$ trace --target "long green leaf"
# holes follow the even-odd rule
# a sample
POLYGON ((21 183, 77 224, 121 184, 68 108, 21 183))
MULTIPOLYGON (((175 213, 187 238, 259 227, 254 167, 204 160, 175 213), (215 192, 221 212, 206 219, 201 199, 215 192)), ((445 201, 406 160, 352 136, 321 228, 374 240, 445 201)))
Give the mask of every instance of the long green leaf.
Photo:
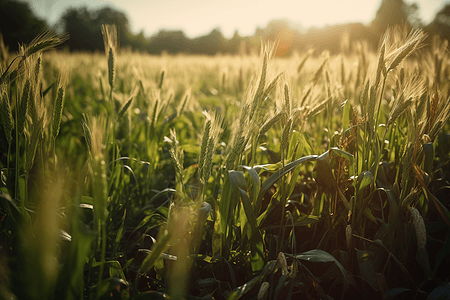
POLYGON ((260 231, 257 226, 257 222, 255 214, 253 209, 251 205, 250 199, 247 194, 243 189, 239 188, 241 199, 248 222, 251 227, 250 245, 251 251, 251 264, 253 272, 258 271, 262 269, 264 265, 263 254, 264 249, 263 246, 263 239, 260 231))
POLYGON ((424 172, 417 165, 413 165, 416 173, 416 178, 419 182, 422 187, 426 190, 425 196, 428 200, 431 198, 437 209, 439 213, 446 223, 450 226, 450 213, 448 209, 430 192, 424 179, 424 172))
POLYGON ((260 274, 256 277, 255 277, 243 285, 238 287, 231 292, 228 296, 227 300, 235 300, 239 299, 248 292, 254 287, 256 283, 263 279, 266 275, 271 273, 274 271, 276 264, 276 260, 272 260, 267 263, 264 267, 260 274))
MULTIPOLYGON (((228 255, 231 248, 232 230, 234 223, 234 215, 237 205, 239 202, 239 187, 245 190, 247 189, 247 184, 242 171, 229 170, 226 178, 221 197, 218 204, 219 209, 216 220, 217 223, 215 232, 220 238, 220 247, 221 255, 226 259, 228 259, 228 255)), ((219 249, 215 248, 216 252, 219 249)))
POLYGON ((435 157, 434 148, 432 143, 426 143, 422 145, 423 151, 425 155, 424 165, 424 171, 430 176, 432 176, 433 164, 434 159, 435 157))
POLYGON ((133 98, 132 96, 122 108, 118 114, 117 119, 118 120, 123 116, 128 109, 131 104, 131 103, 133 99, 133 98))
POLYGON ((341 104, 342 109, 343 107, 342 126, 343 130, 347 130, 352 119, 353 115, 353 110, 352 106, 349 101, 348 99, 341 104))
POLYGON ((347 273, 344 267, 337 261, 335 257, 330 254, 329 253, 319 249, 314 249, 309 251, 301 253, 296 255, 295 258, 305 260, 312 262, 333 262, 337 265, 341 272, 344 279, 345 284, 347 284, 347 273))
POLYGON ((248 172, 251 178, 252 183, 251 200, 253 203, 254 210, 256 214, 259 212, 260 204, 260 202, 257 202, 261 186, 259 175, 255 169, 248 166, 239 166, 248 172))
POLYGON ((144 260, 140 268, 139 273, 140 274, 145 273, 151 269, 157 260, 165 250, 167 248, 169 240, 170 240, 171 236, 170 232, 166 230, 163 228, 159 229, 163 231, 161 235, 153 246, 151 251, 144 260))
POLYGON ((318 156, 316 155, 309 155, 300 158, 292 162, 287 164, 284 168, 281 168, 264 181, 261 187, 258 198, 258 201, 264 197, 264 195, 269 189, 274 184, 286 174, 291 171, 300 164, 306 162, 310 161, 314 161, 316 160, 318 156))

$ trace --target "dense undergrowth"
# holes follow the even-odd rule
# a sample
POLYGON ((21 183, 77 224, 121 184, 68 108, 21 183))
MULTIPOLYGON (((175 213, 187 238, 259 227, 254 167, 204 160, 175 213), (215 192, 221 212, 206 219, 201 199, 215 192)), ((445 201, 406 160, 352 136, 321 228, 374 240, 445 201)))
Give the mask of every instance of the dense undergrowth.
POLYGON ((1 93, 0 296, 5 299, 402 299, 437 299, 437 295, 450 295, 449 276, 450 263, 449 162, 450 71, 448 43, 437 39, 424 47, 425 34, 418 30, 391 29, 386 33, 376 54, 361 42, 337 56, 310 51, 287 58, 273 57, 273 46, 262 44, 261 56, 154 56, 119 52, 114 26, 104 26, 105 54, 69 54, 48 50, 65 38, 45 33, 12 58, 2 46, 1 58, 1 93))

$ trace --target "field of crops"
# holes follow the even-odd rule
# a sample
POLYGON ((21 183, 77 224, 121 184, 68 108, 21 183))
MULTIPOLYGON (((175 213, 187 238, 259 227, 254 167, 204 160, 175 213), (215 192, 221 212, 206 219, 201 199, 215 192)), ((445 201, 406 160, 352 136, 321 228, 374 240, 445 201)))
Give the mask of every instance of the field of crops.
POLYGON ((364 43, 355 43, 338 55, 311 51, 283 58, 273 56, 276 44, 262 43, 260 56, 152 56, 119 50, 114 26, 104 26, 105 53, 70 53, 51 50, 65 39, 48 33, 13 55, 0 48, 0 122, 0 299, 421 299, 435 299, 439 296, 450 297, 450 123, 450 59, 448 43, 434 38, 425 44, 426 35, 421 30, 388 29, 375 53, 364 43))

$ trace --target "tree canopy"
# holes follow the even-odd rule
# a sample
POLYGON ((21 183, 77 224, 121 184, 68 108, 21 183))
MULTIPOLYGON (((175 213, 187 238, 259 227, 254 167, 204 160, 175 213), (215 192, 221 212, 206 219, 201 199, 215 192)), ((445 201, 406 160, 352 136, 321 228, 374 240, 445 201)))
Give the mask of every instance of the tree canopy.
POLYGON ((48 26, 45 21, 35 16, 28 3, 11 0, 0 0, 0 31, 3 37, 4 43, 9 46, 10 51, 17 51, 19 43, 26 43, 30 42, 41 32, 48 26))
POLYGON ((70 37, 66 44, 71 50, 87 50, 91 51, 104 49, 103 48, 101 29, 101 24, 113 24, 117 25, 119 41, 127 45, 131 42, 131 34, 128 17, 124 13, 107 6, 95 11, 90 11, 87 7, 75 8, 70 8, 65 12, 61 18, 61 22, 65 32, 69 33, 70 37))
POLYGON ((450 40, 450 4, 447 4, 437 13, 434 19, 429 25, 427 29, 429 30, 427 31, 433 32, 440 36, 442 38, 446 38, 444 39, 450 40))

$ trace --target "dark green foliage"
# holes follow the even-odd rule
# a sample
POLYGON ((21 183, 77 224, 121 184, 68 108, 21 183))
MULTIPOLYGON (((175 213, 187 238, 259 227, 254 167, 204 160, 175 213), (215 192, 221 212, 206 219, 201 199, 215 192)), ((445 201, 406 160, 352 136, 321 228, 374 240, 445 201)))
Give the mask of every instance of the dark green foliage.
POLYGON ((48 27, 45 21, 35 16, 28 3, 27 2, 11 0, 2 0, 0 3, 0 33, 3 35, 4 43, 8 46, 10 51, 18 51, 18 44, 29 43, 45 29, 48 27))

